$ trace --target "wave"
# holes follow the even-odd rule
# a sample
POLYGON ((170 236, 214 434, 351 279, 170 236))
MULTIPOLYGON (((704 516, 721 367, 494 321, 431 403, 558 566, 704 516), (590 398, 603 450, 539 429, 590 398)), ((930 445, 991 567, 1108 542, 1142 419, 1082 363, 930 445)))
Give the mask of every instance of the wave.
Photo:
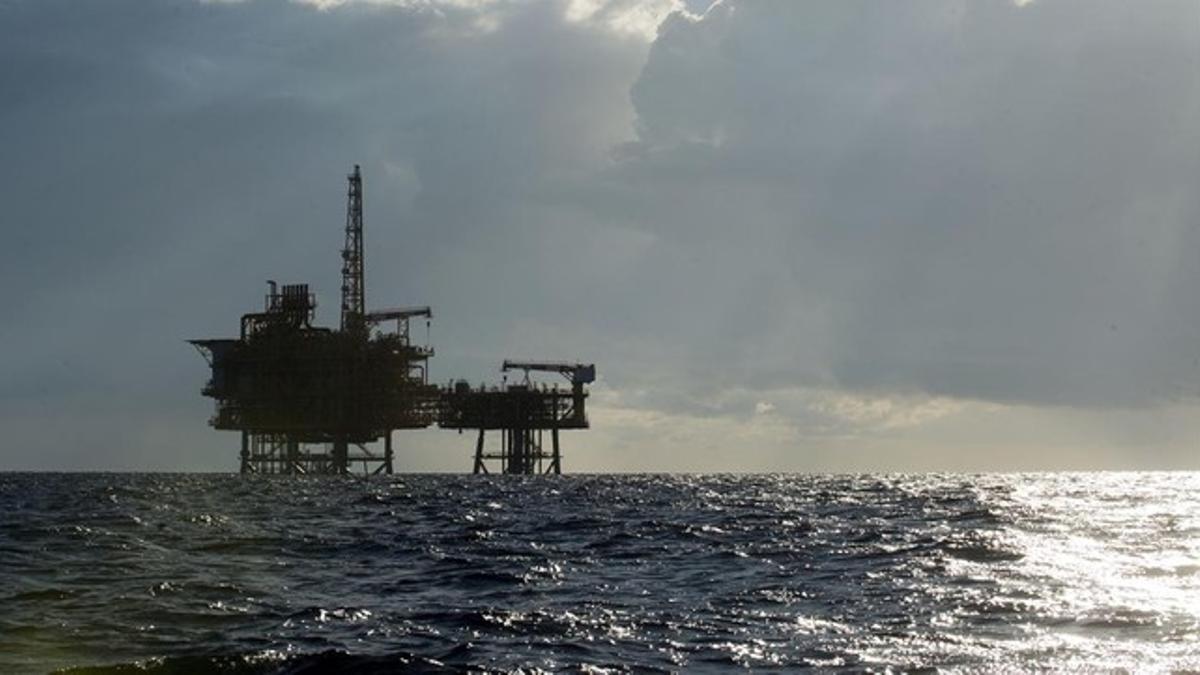
POLYGON ((286 655, 275 652, 181 656, 158 658, 109 665, 68 668, 54 671, 61 675, 184 675, 208 673, 218 673, 226 675, 314 675, 324 673, 342 673, 360 675, 383 675, 391 673, 460 673, 464 664, 452 666, 438 660, 414 654, 401 652, 382 655, 357 655, 338 650, 328 650, 319 653, 286 655))

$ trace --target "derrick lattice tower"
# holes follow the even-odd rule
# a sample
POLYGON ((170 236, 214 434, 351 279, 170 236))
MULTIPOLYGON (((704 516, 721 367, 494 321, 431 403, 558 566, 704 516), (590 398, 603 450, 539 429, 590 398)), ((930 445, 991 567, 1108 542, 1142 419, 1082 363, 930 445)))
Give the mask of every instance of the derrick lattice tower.
POLYGON ((360 167, 355 165, 353 173, 348 176, 348 188, 347 211, 344 248, 342 252, 343 263, 342 272, 341 327, 342 331, 359 330, 364 327, 365 301, 363 228, 363 191, 360 167))

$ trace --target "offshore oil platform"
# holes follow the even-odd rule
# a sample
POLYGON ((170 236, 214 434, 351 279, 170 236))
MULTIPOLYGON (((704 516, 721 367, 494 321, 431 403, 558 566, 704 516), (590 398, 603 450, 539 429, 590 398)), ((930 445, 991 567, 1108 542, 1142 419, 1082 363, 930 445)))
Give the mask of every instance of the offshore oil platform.
POLYGON ((433 426, 461 431, 476 430, 473 473, 561 474, 560 430, 588 428, 585 387, 596 379, 593 364, 504 360, 501 372, 520 371, 524 377, 518 382, 474 388, 462 379, 441 387, 429 383, 428 361, 435 354, 431 346, 414 344, 409 324, 416 319, 432 320, 432 310, 426 306, 367 311, 365 293, 362 174, 358 165, 348 177, 345 243, 342 253, 341 319, 338 330, 313 325, 317 303, 307 284, 269 284, 262 311, 242 315, 239 337, 189 340, 207 360, 212 374, 201 393, 216 400, 216 409, 210 423, 215 429, 241 431, 240 472, 271 474, 390 474, 394 472, 393 432, 433 426), (531 381, 531 372, 565 376, 570 388, 531 381), (488 448, 487 431, 498 432, 498 443, 488 448))

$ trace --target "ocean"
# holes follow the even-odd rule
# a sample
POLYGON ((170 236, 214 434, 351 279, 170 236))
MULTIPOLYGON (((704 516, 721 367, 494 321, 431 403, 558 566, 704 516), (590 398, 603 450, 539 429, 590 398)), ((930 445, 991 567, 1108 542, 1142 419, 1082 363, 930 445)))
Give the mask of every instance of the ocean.
POLYGON ((403 475, 371 479, 267 477, 206 474, 0 474, 0 673, 191 673, 440 672, 478 671, 699 672, 746 668, 758 671, 1200 671, 1200 473, 1046 473, 961 475, 576 475, 557 477, 403 475))

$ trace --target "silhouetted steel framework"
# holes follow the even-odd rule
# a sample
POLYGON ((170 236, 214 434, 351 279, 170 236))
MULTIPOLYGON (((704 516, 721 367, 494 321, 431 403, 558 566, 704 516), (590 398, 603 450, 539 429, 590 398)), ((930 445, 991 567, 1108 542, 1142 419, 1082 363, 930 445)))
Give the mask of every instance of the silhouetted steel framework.
POLYGON ((428 360, 434 353, 431 347, 412 344, 409 324, 412 319, 433 318, 429 306, 367 311, 365 306, 362 175, 357 164, 349 180, 345 246, 343 250, 341 330, 312 326, 317 302, 306 284, 279 285, 270 280, 263 311, 243 315, 239 338, 191 340, 211 366, 211 378, 201 393, 216 400, 216 412, 209 422, 217 429, 241 431, 241 473, 346 474, 359 467, 367 474, 394 472, 393 431, 438 425, 450 429, 478 429, 474 472, 487 472, 485 460, 500 459, 503 473, 561 473, 558 430, 587 428, 584 385, 594 381, 594 365, 505 361, 502 370, 524 370, 523 384, 475 389, 461 381, 444 390, 428 383, 428 360), (571 390, 532 385, 529 371, 559 372, 571 381, 571 390), (484 452, 485 431, 501 430, 502 447, 498 451, 484 452), (548 451, 542 447, 542 433, 549 430, 553 444, 548 451), (383 449, 371 447, 382 439, 383 449))
POLYGON ((559 430, 587 428, 584 385, 594 381, 595 369, 593 365, 540 362, 516 362, 505 360, 501 370, 522 370, 525 374, 523 382, 492 389, 471 389, 465 381, 460 381, 443 393, 438 419, 439 427, 456 429, 478 429, 473 473, 490 473, 485 460, 499 460, 499 472, 509 474, 561 474, 559 430), (565 376, 571 383, 570 390, 534 385, 529 378, 529 371, 557 372, 565 376), (485 448, 485 432, 489 430, 501 431, 499 449, 489 450, 485 448), (550 448, 543 447, 544 434, 548 430, 551 442, 550 448))

